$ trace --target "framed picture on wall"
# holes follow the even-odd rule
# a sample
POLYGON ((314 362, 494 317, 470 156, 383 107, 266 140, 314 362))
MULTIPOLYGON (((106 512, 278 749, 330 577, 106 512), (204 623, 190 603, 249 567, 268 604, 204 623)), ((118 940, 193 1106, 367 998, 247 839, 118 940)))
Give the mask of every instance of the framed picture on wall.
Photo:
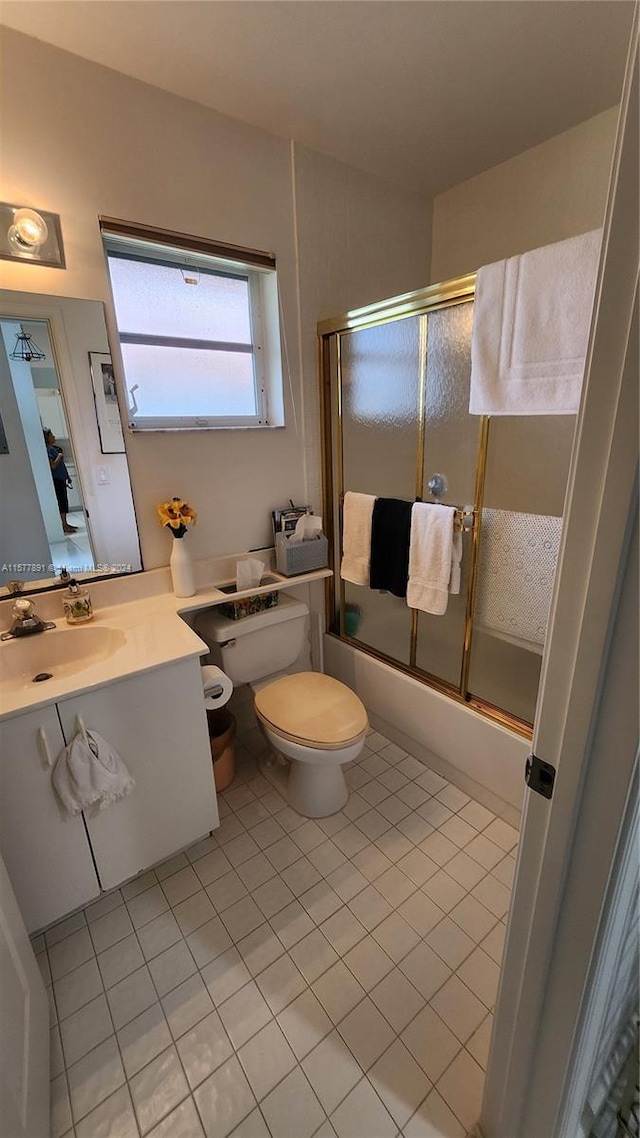
POLYGON ((103 454, 124 453, 125 449, 122 427, 116 393, 113 366, 109 353, 89 352, 89 359, 101 450, 103 454))

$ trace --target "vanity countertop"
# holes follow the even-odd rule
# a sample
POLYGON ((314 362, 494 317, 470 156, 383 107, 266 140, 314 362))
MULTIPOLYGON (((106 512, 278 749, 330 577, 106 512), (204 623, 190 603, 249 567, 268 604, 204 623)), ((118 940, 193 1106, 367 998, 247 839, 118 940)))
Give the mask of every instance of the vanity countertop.
MULTIPOLYGON (((196 595, 186 598, 177 598, 171 591, 106 606, 94 600, 94 619, 87 624, 73 627, 75 636, 81 636, 84 629, 100 628, 118 630, 124 633, 125 643, 105 659, 76 670, 73 674, 50 679, 40 683, 27 682, 18 688, 0 681, 0 719, 49 704, 137 674, 144 673, 174 662, 204 655, 208 652, 207 644, 180 618, 182 614, 193 613, 220 603, 270 591, 292 588, 333 575, 330 569, 320 569, 295 577, 285 577, 270 570, 270 583, 231 594, 220 591, 224 581, 198 588, 196 595)), ((42 645, 42 667, 46 669, 47 635, 46 631, 28 640, 42 645)), ((14 645, 22 644, 24 639, 1 643, 0 653, 10 653, 14 645)), ((58 630, 68 629, 62 615, 54 617, 58 630)))

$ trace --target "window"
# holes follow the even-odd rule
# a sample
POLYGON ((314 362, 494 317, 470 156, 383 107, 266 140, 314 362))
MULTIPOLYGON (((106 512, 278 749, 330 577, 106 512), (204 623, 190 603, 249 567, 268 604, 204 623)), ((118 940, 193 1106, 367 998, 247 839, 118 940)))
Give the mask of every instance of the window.
POLYGON ((130 428, 134 430, 152 430, 271 426, 283 424, 279 333, 275 261, 270 255, 220 246, 179 236, 180 245, 164 244, 156 231, 135 229, 135 236, 110 228, 103 222, 102 226, 121 349, 130 428))

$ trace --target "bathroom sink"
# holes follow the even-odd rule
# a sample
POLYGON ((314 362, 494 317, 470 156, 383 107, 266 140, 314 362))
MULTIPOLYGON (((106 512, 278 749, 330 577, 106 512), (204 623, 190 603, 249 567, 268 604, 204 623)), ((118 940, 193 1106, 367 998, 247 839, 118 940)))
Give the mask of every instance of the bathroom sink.
POLYGON ((119 629, 86 626, 73 628, 61 628, 7 641, 0 645, 0 684, 7 690, 15 691, 38 684, 45 688, 48 679, 60 679, 74 675, 114 655, 126 642, 125 633, 119 629))

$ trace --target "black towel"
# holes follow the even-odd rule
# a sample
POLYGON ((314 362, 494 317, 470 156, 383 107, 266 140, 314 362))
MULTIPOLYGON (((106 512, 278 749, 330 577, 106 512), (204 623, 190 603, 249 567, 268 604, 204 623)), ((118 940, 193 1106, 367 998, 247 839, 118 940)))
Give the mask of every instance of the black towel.
POLYGON ((377 498, 373 508, 372 523, 370 572, 370 588, 389 591, 398 597, 406 597, 408 580, 411 513, 413 503, 391 498, 377 498))

